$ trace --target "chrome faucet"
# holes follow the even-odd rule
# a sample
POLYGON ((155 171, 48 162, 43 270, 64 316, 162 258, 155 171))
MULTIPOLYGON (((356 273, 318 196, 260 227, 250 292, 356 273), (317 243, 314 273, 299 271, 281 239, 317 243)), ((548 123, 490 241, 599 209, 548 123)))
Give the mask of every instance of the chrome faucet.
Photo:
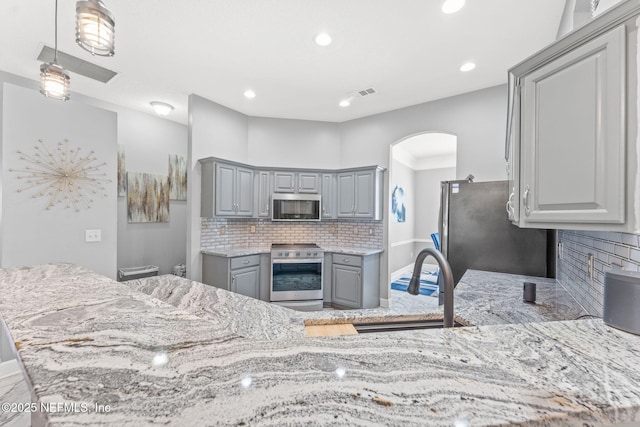
POLYGON ((424 248, 418 255, 415 262, 413 274, 408 289, 408 293, 415 295, 419 295, 420 280, 422 265, 426 257, 430 255, 434 257, 440 267, 440 272, 443 276, 444 288, 444 313, 443 326, 446 328, 454 326, 454 301, 454 282, 451 267, 440 251, 433 248, 424 248))

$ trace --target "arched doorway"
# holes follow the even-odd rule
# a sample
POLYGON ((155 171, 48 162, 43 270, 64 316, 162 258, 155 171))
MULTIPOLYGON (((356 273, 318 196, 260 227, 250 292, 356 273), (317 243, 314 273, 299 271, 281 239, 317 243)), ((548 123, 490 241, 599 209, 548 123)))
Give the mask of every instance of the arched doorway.
MULTIPOLYGON (((457 147, 457 136, 449 133, 433 131, 411 135, 393 143, 390 148, 389 189, 388 241, 387 246, 390 277, 389 285, 407 275, 411 268, 418 252, 426 247, 433 247, 431 234, 438 231, 438 216, 440 205, 440 181, 456 179, 457 147)), ((390 287, 388 297, 391 302, 393 292, 390 287)))

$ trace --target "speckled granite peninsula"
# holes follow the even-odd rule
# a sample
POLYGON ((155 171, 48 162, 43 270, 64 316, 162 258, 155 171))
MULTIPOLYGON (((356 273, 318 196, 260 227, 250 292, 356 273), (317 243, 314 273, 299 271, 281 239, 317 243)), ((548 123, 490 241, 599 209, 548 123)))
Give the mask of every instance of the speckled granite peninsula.
POLYGON ((54 412, 45 416, 52 425, 240 425, 457 425, 482 426, 512 424, 534 426, 587 426, 640 420, 640 337, 609 328, 599 320, 589 320, 480 326, 443 330, 413 331, 410 336, 387 333, 343 337, 263 339, 243 337, 216 324, 215 320, 196 315, 81 268, 64 264, 0 270, 0 310, 19 349, 19 354, 38 401, 45 402, 87 403, 92 410, 54 412), (94 412, 94 404, 110 405, 110 412, 94 412))

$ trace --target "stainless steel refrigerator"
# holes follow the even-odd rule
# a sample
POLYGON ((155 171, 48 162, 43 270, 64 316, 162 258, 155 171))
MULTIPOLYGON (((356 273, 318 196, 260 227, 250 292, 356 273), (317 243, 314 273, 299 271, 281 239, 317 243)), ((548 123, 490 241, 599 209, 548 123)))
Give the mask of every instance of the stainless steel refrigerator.
POLYGON ((547 277, 555 277, 555 235, 553 231, 538 229, 524 229, 516 227, 508 220, 506 206, 509 195, 507 181, 477 182, 463 181, 445 181, 441 183, 441 200, 439 222, 439 231, 441 251, 450 264, 456 286, 467 269, 547 277))

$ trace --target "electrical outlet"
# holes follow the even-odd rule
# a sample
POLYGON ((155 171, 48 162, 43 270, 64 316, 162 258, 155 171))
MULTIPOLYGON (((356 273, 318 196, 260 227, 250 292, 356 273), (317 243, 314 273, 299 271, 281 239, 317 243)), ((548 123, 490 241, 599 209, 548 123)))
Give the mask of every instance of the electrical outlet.
POLYGON ((94 229, 92 230, 85 230, 85 242, 100 242, 101 240, 101 230, 99 229, 94 229))
POLYGON ((354 226, 353 231, 354 234, 358 234, 359 233, 358 226, 354 226))
POLYGON ((226 234, 226 226, 221 226, 219 230, 220 234, 222 235, 226 234))
POLYGON ((374 232, 373 228, 369 228, 369 235, 373 235, 374 233, 374 232))
POLYGON ((250 225, 250 233, 256 233, 256 225, 250 225))

